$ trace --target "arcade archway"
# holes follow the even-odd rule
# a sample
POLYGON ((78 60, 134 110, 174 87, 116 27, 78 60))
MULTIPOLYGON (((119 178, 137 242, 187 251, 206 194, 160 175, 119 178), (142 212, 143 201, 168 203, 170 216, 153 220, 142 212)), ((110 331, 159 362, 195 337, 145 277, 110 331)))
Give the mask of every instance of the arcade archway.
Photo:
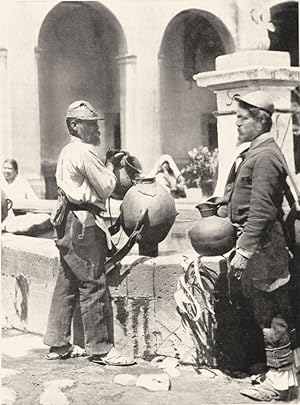
POLYGON ((215 69, 215 57, 234 51, 234 43, 227 29, 221 21, 210 13, 195 9, 191 9, 182 12, 173 18, 167 26, 162 42, 159 55, 160 63, 160 73, 161 139, 163 152, 172 155, 178 165, 182 166, 188 159, 188 151, 200 145, 207 146, 212 149, 217 147, 217 131, 216 120, 212 113, 216 108, 216 97, 210 90, 198 87, 193 79, 194 74, 215 69))
POLYGON ((91 102, 105 119, 101 132, 102 132, 102 144, 100 148, 100 153, 104 153, 108 146, 121 147, 120 110, 120 79, 118 62, 116 57, 126 53, 126 40, 122 28, 114 15, 106 8, 97 2, 61 2, 48 14, 41 27, 38 46, 39 60, 38 66, 41 138, 41 155, 43 164, 55 162, 62 147, 69 140, 65 123, 65 114, 67 106, 75 100, 85 99, 91 102))

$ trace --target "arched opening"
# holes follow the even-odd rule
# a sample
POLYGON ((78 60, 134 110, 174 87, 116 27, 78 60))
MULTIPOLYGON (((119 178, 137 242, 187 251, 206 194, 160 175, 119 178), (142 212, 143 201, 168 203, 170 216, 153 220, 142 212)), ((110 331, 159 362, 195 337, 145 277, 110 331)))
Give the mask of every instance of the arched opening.
POLYGON ((163 153, 171 154, 180 168, 188 162, 188 151, 199 146, 206 146, 212 149, 217 148, 217 127, 216 120, 212 113, 216 108, 216 98, 213 92, 204 88, 199 88, 193 79, 193 75, 200 72, 215 70, 215 60, 217 56, 235 51, 232 38, 223 23, 212 14, 191 8, 182 12, 173 18, 168 25, 164 34, 159 54, 160 64, 161 139, 163 153))
MULTIPOLYGON (((292 66, 299 66, 299 25, 298 2, 285 2, 271 7, 271 19, 275 29, 274 32, 269 32, 270 42, 270 50, 281 51, 285 51, 289 52, 292 66)), ((293 140, 294 146, 294 156, 296 173, 300 173, 300 85, 292 91, 292 97, 291 102, 294 111, 292 115, 293 140)))
MULTIPOLYGON (((62 146, 68 142, 68 134, 65 122, 65 115, 68 105, 75 100, 85 99, 91 102, 105 119, 102 123, 102 143, 100 147, 100 154, 104 153, 108 147, 121 147, 120 110, 120 90, 121 86, 117 56, 126 53, 126 41, 120 25, 113 14, 98 2, 61 2, 51 10, 44 21, 40 31, 38 47, 39 55, 38 71, 39 83, 41 146, 42 169, 46 178, 53 175, 53 169, 62 146)), ((50 198, 48 189, 46 197, 50 198)))
POLYGON ((288 51, 290 55, 291 59, 291 66, 299 66, 299 27, 298 2, 285 2, 271 7, 271 19, 275 29, 274 32, 269 32, 270 42, 270 50, 281 51, 288 51))

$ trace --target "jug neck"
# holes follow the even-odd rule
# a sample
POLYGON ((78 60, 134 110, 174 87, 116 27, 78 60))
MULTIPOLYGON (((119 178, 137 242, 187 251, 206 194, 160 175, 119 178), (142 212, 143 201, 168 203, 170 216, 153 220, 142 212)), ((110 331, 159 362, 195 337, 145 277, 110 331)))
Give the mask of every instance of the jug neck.
POLYGON ((199 211, 202 217, 208 217, 213 216, 217 214, 218 205, 217 203, 209 202, 204 202, 206 203, 201 203, 196 206, 196 207, 199 211))
POLYGON ((156 182, 156 181, 155 177, 144 177, 138 176, 134 179, 134 183, 137 184, 152 184, 156 182))

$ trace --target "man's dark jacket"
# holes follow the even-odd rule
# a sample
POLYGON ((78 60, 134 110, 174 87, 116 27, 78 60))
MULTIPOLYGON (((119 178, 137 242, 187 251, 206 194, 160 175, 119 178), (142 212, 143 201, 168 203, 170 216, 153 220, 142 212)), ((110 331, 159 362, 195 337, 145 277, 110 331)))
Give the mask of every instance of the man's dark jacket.
POLYGON ((285 186, 286 172, 282 163, 280 149, 272 137, 251 148, 244 154, 242 162, 234 175, 235 179, 228 178, 227 191, 230 196, 229 209, 229 214, 232 222, 238 225, 242 231, 237 242, 237 248, 241 248, 253 254, 248 263, 245 275, 251 279, 253 285, 257 288, 267 291, 272 283, 279 278, 284 278, 288 276, 288 251, 282 225, 282 206, 285 186))

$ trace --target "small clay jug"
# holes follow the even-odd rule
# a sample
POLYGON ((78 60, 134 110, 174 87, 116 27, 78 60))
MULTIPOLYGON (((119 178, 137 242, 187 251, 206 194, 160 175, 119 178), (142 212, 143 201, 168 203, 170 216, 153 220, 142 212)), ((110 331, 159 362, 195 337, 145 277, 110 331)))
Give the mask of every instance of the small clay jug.
POLYGON ((126 154, 122 159, 119 166, 114 169, 114 173, 117 179, 116 186, 112 194, 112 198, 118 200, 122 200, 129 188, 133 186, 135 178, 141 175, 142 171, 142 167, 140 163, 136 157, 126 154))
POLYGON ((196 207, 199 211, 201 215, 201 219, 193 226, 189 232, 189 236, 193 247, 200 256, 215 256, 222 255, 230 250, 235 246, 236 240, 236 230, 229 218, 221 218, 216 215, 219 205, 213 202, 207 202, 197 205, 196 207))

